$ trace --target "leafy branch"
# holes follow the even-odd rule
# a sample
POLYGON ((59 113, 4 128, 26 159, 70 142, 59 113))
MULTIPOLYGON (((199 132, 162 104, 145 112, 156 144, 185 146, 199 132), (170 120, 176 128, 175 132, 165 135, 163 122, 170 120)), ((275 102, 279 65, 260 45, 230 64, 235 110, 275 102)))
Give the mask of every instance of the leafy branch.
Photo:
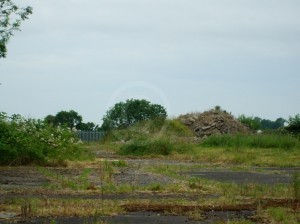
POLYGON ((22 21, 26 20, 31 13, 32 15, 32 7, 29 6, 25 7, 20 7, 15 4, 10 0, 0 0, 0 58, 2 58, 6 57, 7 50, 6 46, 10 38, 13 34, 15 31, 19 31, 22 21))

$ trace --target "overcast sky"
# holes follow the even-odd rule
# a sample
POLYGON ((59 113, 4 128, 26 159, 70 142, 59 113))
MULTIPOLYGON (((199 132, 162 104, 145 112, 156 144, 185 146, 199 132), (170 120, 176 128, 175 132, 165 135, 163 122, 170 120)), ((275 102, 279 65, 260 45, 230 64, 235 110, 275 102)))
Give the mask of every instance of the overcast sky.
POLYGON ((267 119, 286 118, 300 113, 300 0, 294 0, 69 0, 32 0, 18 1, 32 6, 35 12, 22 25, 22 31, 16 33, 9 42, 7 58, 0 60, 0 110, 11 114, 18 113, 26 117, 43 118, 50 113, 54 115, 59 111, 73 109, 83 116, 85 122, 91 121, 101 125, 103 114, 116 103, 131 98, 146 99, 154 103, 158 103, 166 107, 169 115, 173 117, 190 112, 206 110, 218 105, 237 116, 242 114, 258 116, 267 119))

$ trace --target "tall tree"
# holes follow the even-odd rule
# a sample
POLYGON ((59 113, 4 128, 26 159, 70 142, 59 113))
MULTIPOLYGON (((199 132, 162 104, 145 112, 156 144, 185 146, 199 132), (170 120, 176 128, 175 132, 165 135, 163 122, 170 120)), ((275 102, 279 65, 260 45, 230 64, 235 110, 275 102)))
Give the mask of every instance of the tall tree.
POLYGON ((83 120, 81 115, 80 115, 76 112, 73 110, 69 110, 71 111, 62 111, 58 112, 55 116, 51 115, 47 115, 44 119, 44 122, 49 125, 57 126, 61 125, 66 126, 72 129, 75 128, 77 129, 75 130, 90 131, 95 131, 99 129, 98 125, 97 125, 92 122, 83 123, 82 120, 83 120))
POLYGON ((163 106, 157 104, 153 104, 146 100, 142 99, 143 100, 135 99, 131 99, 124 102, 120 102, 116 104, 110 109, 108 110, 106 114, 103 118, 103 123, 101 127, 102 130, 121 129, 126 128, 138 122, 146 120, 159 118, 164 119, 168 116, 166 110, 163 106))
POLYGON ((32 14, 32 7, 28 6, 24 8, 25 7, 20 7, 15 4, 12 0, 0 0, 0 58, 2 58, 6 57, 7 52, 7 48, 6 46, 9 40, 15 31, 20 30, 21 22, 24 20, 28 19, 28 15, 32 14))
POLYGON ((53 124, 55 126, 61 125, 66 126, 72 129, 75 127, 76 129, 82 122, 82 116, 73 110, 69 110, 71 111, 62 111, 58 112, 55 116, 51 115, 46 116, 44 120, 45 122, 49 124, 53 124))

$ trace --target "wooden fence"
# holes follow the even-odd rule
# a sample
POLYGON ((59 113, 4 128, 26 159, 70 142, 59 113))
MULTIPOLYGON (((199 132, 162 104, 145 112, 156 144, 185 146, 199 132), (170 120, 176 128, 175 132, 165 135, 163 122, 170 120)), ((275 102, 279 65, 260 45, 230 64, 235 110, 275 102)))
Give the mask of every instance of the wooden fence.
POLYGON ((106 132, 96 131, 78 131, 77 133, 78 137, 82 140, 80 141, 87 142, 94 142, 99 141, 104 137, 105 133, 106 132))

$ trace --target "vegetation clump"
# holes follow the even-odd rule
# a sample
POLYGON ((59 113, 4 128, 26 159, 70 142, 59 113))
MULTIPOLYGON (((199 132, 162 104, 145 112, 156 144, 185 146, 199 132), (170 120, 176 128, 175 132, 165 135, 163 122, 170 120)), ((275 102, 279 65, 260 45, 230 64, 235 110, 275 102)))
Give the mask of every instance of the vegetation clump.
POLYGON ((285 128, 286 131, 294 135, 300 135, 300 114, 298 114, 294 117, 290 117, 288 122, 288 126, 286 127, 285 128))
POLYGON ((13 115, 10 117, 4 113, 0 113, 0 164, 14 164, 23 165, 31 163, 43 164, 52 161, 62 161, 66 159, 73 159, 83 155, 83 148, 79 146, 79 140, 73 132, 69 128, 61 127, 55 127, 47 125, 42 120, 26 119, 18 115, 13 115))
POLYGON ((127 144, 123 145, 120 149, 120 154, 123 155, 168 155, 173 151, 174 147, 174 146, 170 141, 169 139, 160 138, 158 139, 152 139, 144 141, 141 141, 135 140, 127 144))
POLYGON ((230 134, 224 135, 215 135, 203 140, 201 143, 202 146, 210 147, 214 147, 237 148, 259 148, 282 149, 287 150, 295 148, 300 145, 299 140, 289 135, 277 134, 249 134, 248 135, 242 134, 228 135, 230 134))

